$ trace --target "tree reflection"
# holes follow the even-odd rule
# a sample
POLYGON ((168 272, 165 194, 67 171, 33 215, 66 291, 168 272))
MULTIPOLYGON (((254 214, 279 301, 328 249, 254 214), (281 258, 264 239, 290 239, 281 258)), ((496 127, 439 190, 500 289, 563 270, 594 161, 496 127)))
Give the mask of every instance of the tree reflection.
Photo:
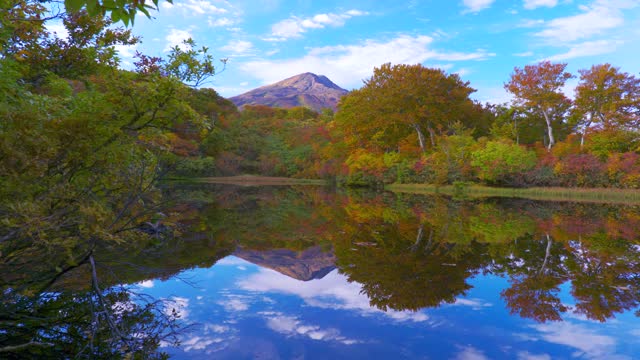
POLYGON ((465 281, 471 276, 477 273, 487 259, 477 255, 483 253, 484 245, 475 242, 462 246, 442 242, 434 238, 434 228, 400 226, 387 225, 377 226, 371 231, 361 231, 336 244, 337 265, 350 281, 355 281, 362 284, 362 290, 369 298, 372 305, 384 310, 390 309, 399 310, 418 310, 425 307, 434 307, 444 302, 451 303, 455 302, 457 296, 463 295, 472 287, 465 281))
POLYGON ((209 267, 233 251, 234 244, 214 239, 207 226, 200 223, 199 209, 204 205, 190 200, 165 209, 166 215, 163 222, 172 226, 174 230, 160 236, 134 230, 129 231, 126 238, 130 242, 116 243, 96 240, 70 247, 63 243, 37 244, 25 244, 19 241, 6 241, 1 244, 0 275, 0 358, 148 359, 163 359, 169 356, 162 351, 164 345, 178 346, 180 333, 186 329, 173 302, 150 297, 140 292, 138 287, 127 285, 149 279, 171 277, 185 269, 197 266, 209 267))
POLYGON ((537 321, 561 320, 561 314, 569 310, 558 297, 560 290, 559 286, 568 280, 562 259, 567 255, 560 243, 554 243, 550 235, 546 234, 540 239, 521 239, 516 243, 510 244, 510 257, 498 258, 494 261, 497 266, 493 268, 508 274, 511 286, 502 292, 501 296, 512 314, 516 313, 523 317, 531 318, 537 321))
POLYGON ((4 290, 0 304, 2 327, 0 334, 0 355, 4 358, 57 358, 102 359, 134 358, 139 359, 163 359, 168 355, 158 350, 161 342, 177 345, 180 328, 178 314, 162 301, 156 301, 125 286, 113 286, 106 289, 101 289, 96 271, 95 262, 92 255, 87 259, 92 271, 92 283, 90 289, 82 291, 51 290, 33 295, 19 293, 10 288, 4 290))
POLYGON ((243 248, 256 251, 283 249, 297 251, 319 245, 324 249, 335 253, 337 267, 350 281, 360 283, 372 306, 385 310, 415 310, 454 302, 471 289, 470 280, 474 275, 490 273, 508 278, 509 286, 499 293, 510 313, 542 322, 560 320, 570 312, 595 320, 604 321, 640 305, 640 247, 638 243, 640 228, 640 211, 632 206, 490 199, 463 201, 434 196, 395 195, 391 193, 339 192, 299 187, 276 189, 244 189, 218 193, 216 204, 211 206, 205 221, 219 237, 232 239, 243 248), (569 285, 572 301, 560 297, 562 285, 569 285))
POLYGON ((496 200, 459 202, 429 197, 404 197, 392 199, 378 196, 366 199, 360 198, 344 206, 345 210, 332 220, 339 223, 343 233, 334 243, 338 267, 349 279, 362 284, 364 293, 370 298, 371 304, 382 309, 413 310, 454 302, 470 289, 469 278, 480 273, 491 273, 507 277, 510 285, 500 293, 510 313, 542 322, 562 320, 563 314, 570 311, 595 320, 604 321, 640 305, 640 248, 637 241, 639 228, 632 232, 628 224, 638 220, 636 208, 604 205, 543 203, 528 201, 501 202, 496 200), (560 298, 561 285, 569 282, 574 304, 566 303, 560 298))
POLYGON ((619 313, 636 308, 640 303, 640 259, 637 245, 623 240, 616 240, 592 238, 589 242, 591 243, 575 241, 568 243, 575 255, 568 263, 569 268, 572 273, 572 295, 576 300, 576 312, 594 320, 603 321, 619 313))
POLYGON ((640 248, 638 242, 640 227, 640 211, 631 206, 542 202, 527 200, 455 200, 434 196, 395 195, 391 193, 335 192, 313 188, 298 187, 274 189, 249 188, 217 191, 216 202, 202 211, 203 220, 218 238, 231 239, 245 250, 260 251, 283 249, 298 251, 316 246, 335 253, 337 267, 350 281, 360 283, 372 306, 385 310, 415 310, 454 302, 471 289, 470 280, 474 275, 490 273, 508 278, 509 286, 499 293, 510 313, 542 322, 560 320, 569 312, 604 321, 640 305, 640 248), (572 301, 560 298, 561 286, 569 284, 572 301))

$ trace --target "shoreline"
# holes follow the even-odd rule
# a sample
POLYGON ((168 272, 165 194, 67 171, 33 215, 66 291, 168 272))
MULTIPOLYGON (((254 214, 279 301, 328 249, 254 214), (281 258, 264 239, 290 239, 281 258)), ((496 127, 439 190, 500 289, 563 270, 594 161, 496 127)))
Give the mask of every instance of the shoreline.
MULTIPOLYGON (((546 187, 518 188, 493 187, 475 184, 470 184, 461 186, 424 184, 386 184, 383 189, 396 193, 421 194, 435 194, 473 198, 495 197, 510 198, 518 198, 535 200, 602 203, 640 205, 640 189, 590 188, 546 187)), ((183 182, 221 184, 244 186, 276 186, 299 185, 327 185, 328 181, 319 179, 301 179, 282 177, 274 177, 255 175, 239 175, 237 176, 190 178, 180 178, 166 179, 171 182, 183 182)))
POLYGON ((318 179, 301 179, 281 177, 274 177, 255 175, 237 175, 239 176, 217 177, 189 178, 185 179, 182 178, 173 180, 171 181, 185 181, 201 183, 224 184, 230 184, 244 186, 268 186, 291 185, 325 185, 328 183, 324 180, 318 179))
POLYGON ((480 198, 487 197, 522 198, 536 200, 561 201, 601 203, 630 204, 636 204, 640 205, 640 189, 586 188, 544 187, 520 188, 508 188, 492 187, 481 185, 471 184, 461 187, 457 187, 453 185, 445 185, 439 186, 428 184, 390 184, 385 186, 386 190, 398 193, 425 194, 439 194, 457 196, 463 196, 480 198))

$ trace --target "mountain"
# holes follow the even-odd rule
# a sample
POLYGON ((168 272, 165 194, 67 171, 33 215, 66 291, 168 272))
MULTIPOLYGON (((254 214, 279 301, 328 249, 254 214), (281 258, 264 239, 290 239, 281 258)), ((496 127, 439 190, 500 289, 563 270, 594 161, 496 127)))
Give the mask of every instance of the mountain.
POLYGON ((339 87, 325 76, 311 73, 304 73, 286 79, 271 85, 264 86, 236 96, 229 99, 237 106, 241 108, 245 105, 264 105, 274 107, 278 107, 289 108, 299 106, 305 106, 319 112, 324 108, 330 108, 335 110, 340 97, 344 96, 348 91, 339 87))
POLYGON ((236 249, 233 255, 257 265, 268 268, 295 279, 304 281, 308 281, 314 279, 321 279, 335 268, 335 257, 333 253, 323 251, 318 245, 299 252, 285 249, 275 249, 259 251, 240 248, 236 249))

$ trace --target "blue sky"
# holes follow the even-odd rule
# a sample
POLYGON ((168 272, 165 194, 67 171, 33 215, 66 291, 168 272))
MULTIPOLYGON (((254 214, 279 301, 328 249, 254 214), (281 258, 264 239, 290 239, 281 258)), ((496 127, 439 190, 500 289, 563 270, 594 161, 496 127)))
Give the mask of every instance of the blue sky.
MULTIPOLYGON (((342 87, 349 89, 361 87, 362 80, 371 76, 373 68, 386 62, 416 64, 443 68, 448 72, 457 73, 479 91, 473 96, 480 101, 501 102, 509 99, 502 87, 513 69, 545 59, 569 63, 568 70, 575 74, 580 69, 607 62, 637 76, 640 70, 640 0, 595 0, 591 1, 541 0, 372 1, 250 0, 231 1, 219 0, 174 0, 174 4, 163 3, 152 20, 139 16, 133 29, 143 40, 138 49, 151 55, 161 55, 184 38, 191 37, 200 45, 208 46, 216 58, 229 58, 226 70, 215 77, 208 85, 227 97, 307 71, 325 75, 342 87)), ((129 62, 133 49, 122 48, 123 61, 129 62)), ((567 85, 567 93, 577 83, 575 78, 567 85)))

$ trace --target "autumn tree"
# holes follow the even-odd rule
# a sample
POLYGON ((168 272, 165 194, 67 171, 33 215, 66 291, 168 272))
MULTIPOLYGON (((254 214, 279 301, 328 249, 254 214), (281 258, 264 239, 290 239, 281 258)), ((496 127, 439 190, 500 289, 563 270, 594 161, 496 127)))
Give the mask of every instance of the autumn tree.
POLYGON ((504 84, 505 89, 515 96, 514 101, 515 105, 525 107, 541 114, 545 121, 547 129, 548 141, 548 149, 552 148, 556 141, 553 132, 552 123, 554 119, 553 115, 557 113, 559 109, 567 106, 570 101, 562 92, 562 88, 568 79, 572 78, 572 75, 564 70, 567 64, 561 63, 555 64, 548 61, 544 61, 534 65, 528 65, 521 69, 516 67, 511 75, 510 81, 504 84))
POLYGON ((420 148, 424 152, 427 146, 425 134, 430 134, 431 146, 434 146, 437 132, 447 129, 449 125, 461 120, 472 110, 474 105, 469 96, 474 90, 456 74, 446 74, 443 70, 427 68, 421 65, 392 65, 388 63, 375 69, 372 77, 366 81, 361 89, 355 90, 341 99, 336 117, 336 124, 341 128, 351 144, 359 147, 376 148, 382 150, 397 148, 399 142, 413 133, 417 138, 420 148))
POLYGON ((600 64, 584 70, 579 70, 580 76, 580 82, 576 88, 574 114, 578 119, 578 124, 582 127, 581 146, 583 145, 587 131, 593 124, 606 130, 623 129, 632 126, 637 126, 640 121, 640 79, 608 64, 600 64))

